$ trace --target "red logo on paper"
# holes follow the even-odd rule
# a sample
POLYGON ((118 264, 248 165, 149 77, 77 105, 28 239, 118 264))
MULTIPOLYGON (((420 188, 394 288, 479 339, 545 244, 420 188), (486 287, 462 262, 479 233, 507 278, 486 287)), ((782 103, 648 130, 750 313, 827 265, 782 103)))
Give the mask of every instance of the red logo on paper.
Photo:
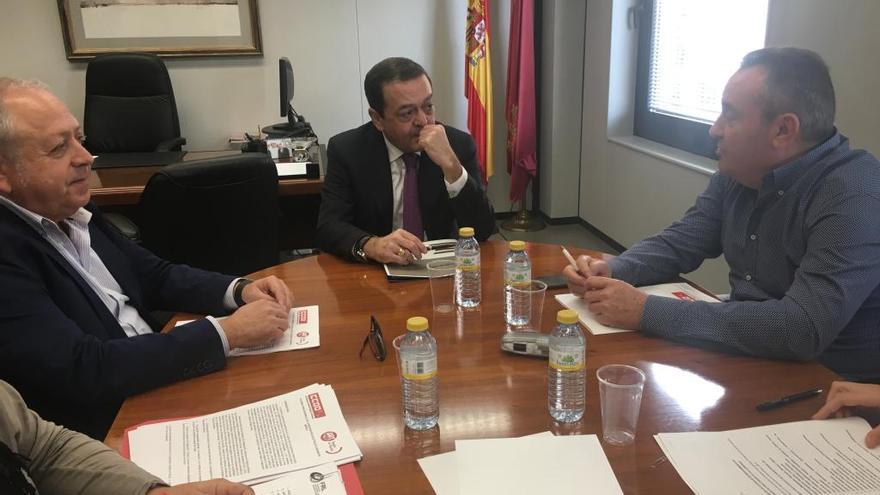
POLYGON ((318 393, 308 394, 307 398, 314 418, 318 418, 325 417, 325 412, 320 397, 318 393))
POLYGON ((306 331, 302 331, 295 334, 299 337, 304 338, 308 336, 310 334, 306 331))
POLYGON ((686 293, 682 291, 673 291, 672 295, 681 300, 687 301, 694 302, 696 301, 693 297, 686 293))
POLYGON ((324 453, 331 454, 336 454, 342 451, 342 446, 336 443, 337 434, 333 431, 328 431, 321 434, 320 438, 327 443, 327 448, 324 453))
POLYGON ((297 311, 297 320, 299 324, 304 324, 308 322, 308 312, 305 310, 299 310, 301 311, 297 311))

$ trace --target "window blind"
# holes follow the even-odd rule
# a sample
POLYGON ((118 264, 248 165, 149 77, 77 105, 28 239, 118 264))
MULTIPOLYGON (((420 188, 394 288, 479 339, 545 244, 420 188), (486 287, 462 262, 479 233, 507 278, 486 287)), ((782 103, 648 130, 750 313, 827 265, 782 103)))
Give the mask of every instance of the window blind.
POLYGON ((749 52, 764 47, 767 17, 768 0, 654 0, 654 16, 648 91, 648 110, 652 112, 709 124, 715 121, 721 110, 722 93, 727 80, 738 68, 743 56, 749 52))

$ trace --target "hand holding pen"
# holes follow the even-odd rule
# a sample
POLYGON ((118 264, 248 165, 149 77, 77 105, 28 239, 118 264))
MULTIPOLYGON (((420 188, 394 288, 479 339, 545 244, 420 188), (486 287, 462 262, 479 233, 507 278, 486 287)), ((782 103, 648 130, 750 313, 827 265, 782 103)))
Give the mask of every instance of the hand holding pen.
POLYGON ((611 269, 605 261, 585 255, 581 255, 575 260, 571 255, 566 248, 562 247, 562 252, 570 264, 563 269, 563 274, 570 289, 573 293, 580 296, 587 290, 586 280, 592 276, 611 277, 611 269))

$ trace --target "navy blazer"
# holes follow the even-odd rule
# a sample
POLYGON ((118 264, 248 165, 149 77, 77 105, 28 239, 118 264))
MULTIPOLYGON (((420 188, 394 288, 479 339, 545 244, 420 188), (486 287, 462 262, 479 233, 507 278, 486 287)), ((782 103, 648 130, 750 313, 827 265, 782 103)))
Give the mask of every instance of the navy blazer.
MULTIPOLYGON (((322 193, 322 199, 317 223, 316 244, 322 250, 351 259, 351 248, 361 237, 368 235, 384 236, 391 233, 393 217, 393 197, 390 162, 383 134, 370 122, 359 127, 339 134, 329 140, 327 150, 327 167, 322 193)), ((443 238, 457 237, 457 227, 474 226, 476 238, 483 241, 495 231, 494 212, 483 187, 473 138, 468 134, 449 126, 444 126, 450 145, 468 174, 467 183, 455 198, 449 198, 442 171, 425 153, 421 153, 418 172, 419 200, 427 240, 443 238)))
MULTIPOLYGON (((117 321, 87 282, 41 234, 5 206, 0 206, 0 377, 15 386, 31 408, 45 418, 102 440, 125 398, 178 380, 215 371, 226 365, 221 341, 212 324, 204 318, 164 334, 157 333, 127 337, 117 321)), ((128 240, 106 223, 93 205, 86 208, 94 214, 89 225, 91 245, 142 317, 158 331, 148 311, 160 309, 207 314, 222 314, 228 311, 221 304, 225 291, 234 278, 164 261, 128 240)))

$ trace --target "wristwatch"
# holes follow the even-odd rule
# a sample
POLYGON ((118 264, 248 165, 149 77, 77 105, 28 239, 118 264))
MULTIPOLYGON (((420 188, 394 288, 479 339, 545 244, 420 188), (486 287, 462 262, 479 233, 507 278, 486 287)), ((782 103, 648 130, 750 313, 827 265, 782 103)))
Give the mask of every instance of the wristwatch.
POLYGON ((235 303, 238 307, 244 306, 246 304, 242 297, 242 293, 244 288, 250 284, 254 281, 244 278, 239 278, 236 282, 233 288, 233 299, 235 303))
POLYGON ((369 240, 376 236, 368 235, 361 238, 353 245, 352 250, 352 256, 358 261, 363 263, 367 263, 369 261, 364 250, 364 247, 369 240))

